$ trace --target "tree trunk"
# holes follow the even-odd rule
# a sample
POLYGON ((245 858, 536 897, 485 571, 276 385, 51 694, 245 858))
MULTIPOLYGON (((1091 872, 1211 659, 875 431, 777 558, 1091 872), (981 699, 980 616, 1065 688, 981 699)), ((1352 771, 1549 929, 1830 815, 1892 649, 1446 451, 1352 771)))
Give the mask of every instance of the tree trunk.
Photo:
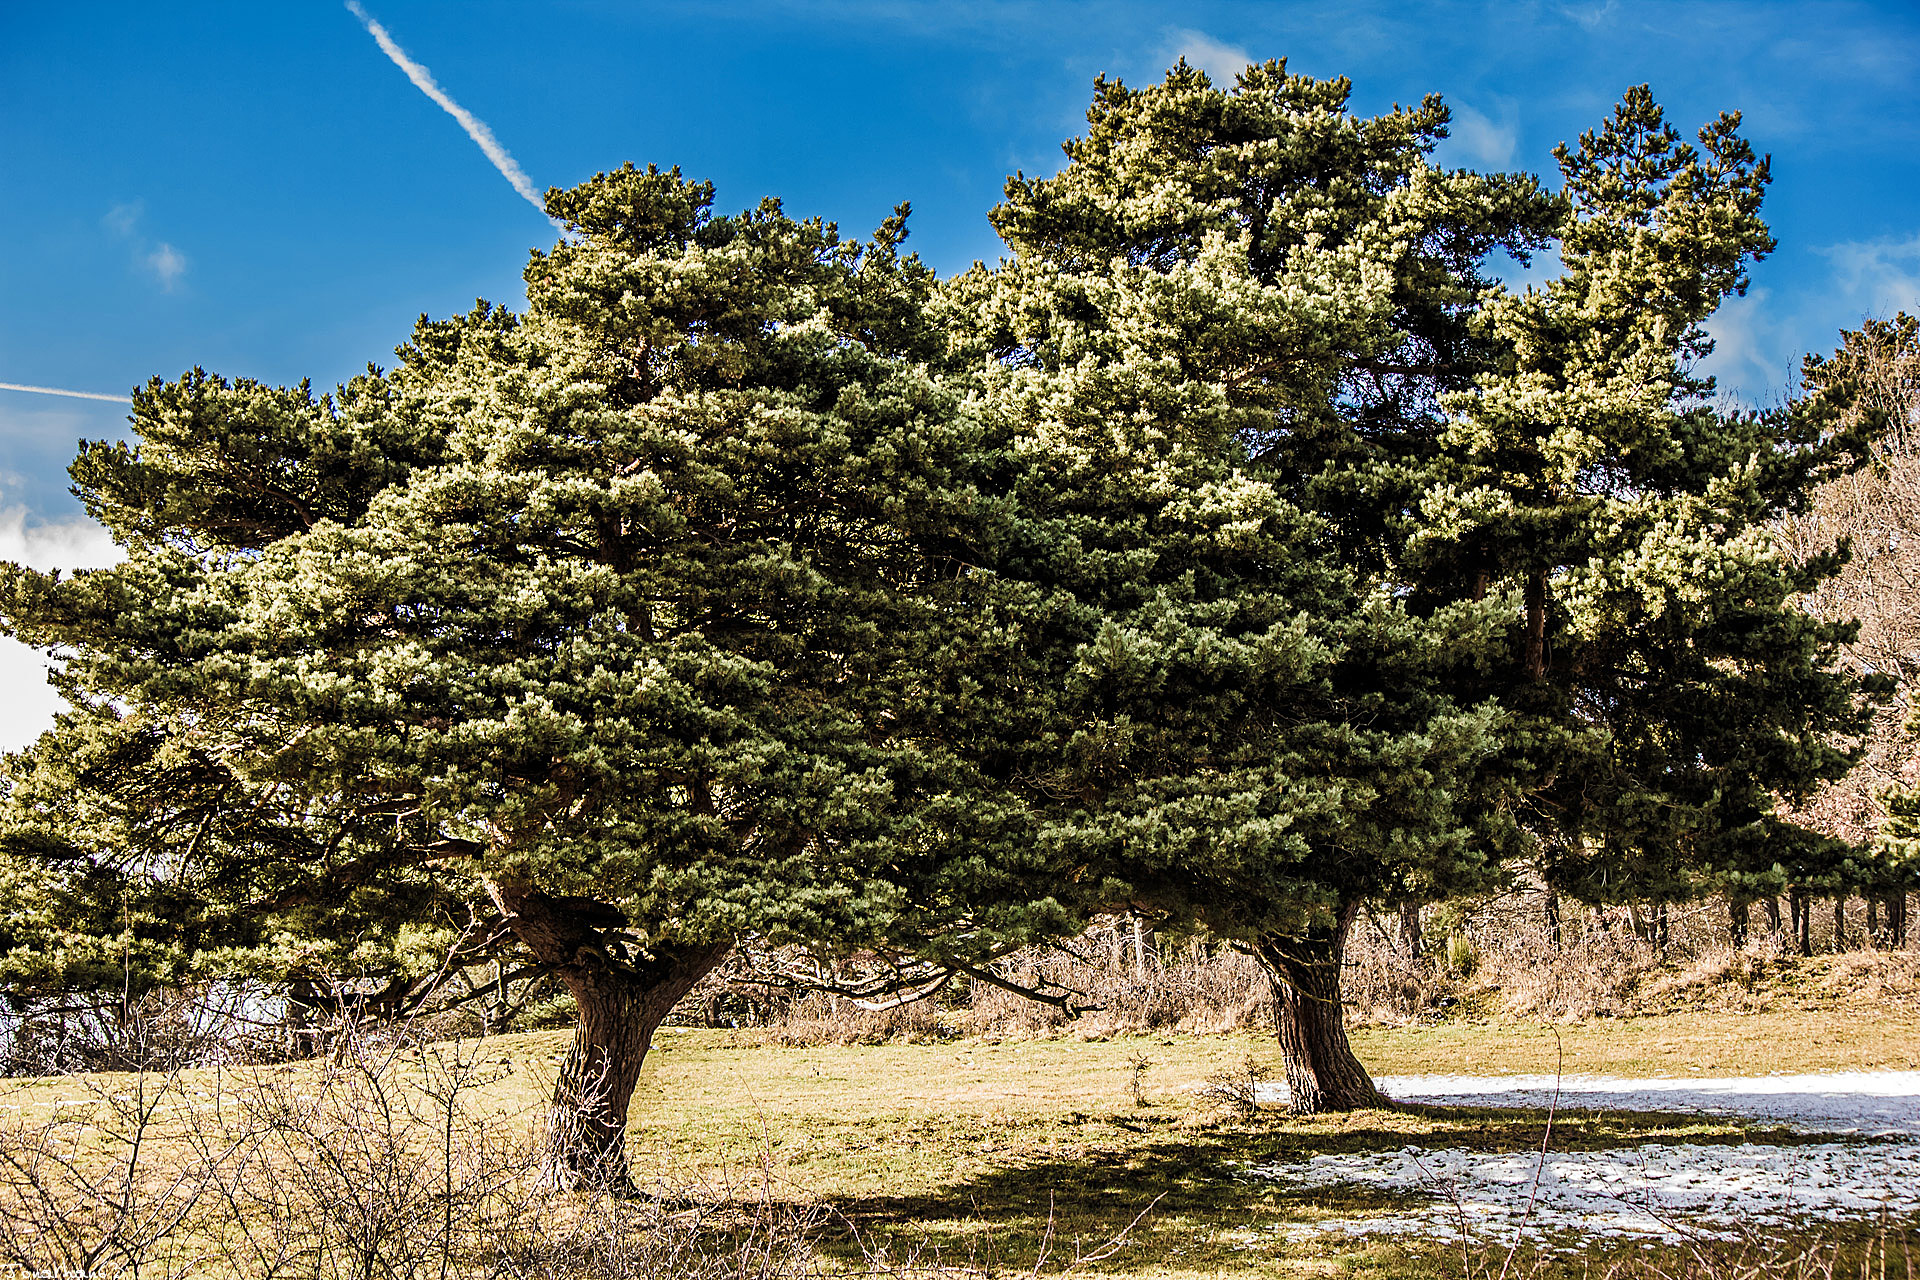
POLYGON ((1544 898, 1544 912, 1548 942, 1553 951, 1561 951, 1563 944, 1563 926, 1559 896, 1556 891, 1548 889, 1544 898))
POLYGON ((1400 943, 1410 961, 1418 961, 1425 953, 1420 901, 1408 899, 1398 903, 1398 927, 1400 943))
POLYGON ((1546 623, 1547 577, 1545 570, 1538 570, 1528 577, 1525 594, 1526 624, 1524 662, 1527 675, 1530 681, 1538 683, 1544 680, 1546 667, 1546 623))
POLYGON ((1752 903, 1750 899, 1735 896, 1728 899, 1730 937, 1732 945, 1736 950, 1744 948, 1747 942, 1750 930, 1752 903))
POLYGON ((1778 896, 1769 896, 1765 902, 1769 931, 1775 935, 1780 935, 1782 928, 1782 921, 1779 906, 1778 896))
POLYGON ((1846 907, 1847 899, 1845 895, 1836 896, 1833 908, 1834 932, 1833 949, 1836 954, 1847 950, 1846 919, 1846 907))
POLYGON ((578 1009, 575 1037, 556 1079, 541 1164, 542 1181, 563 1188, 634 1194, 624 1141, 630 1101, 653 1034, 679 1000, 732 950, 731 940, 655 946, 644 956, 617 935, 625 918, 613 907, 586 899, 554 897, 522 884, 491 882, 487 887, 517 937, 542 962, 551 966, 573 995, 578 1009))
POLYGON ((1344 1026, 1340 987, 1345 942, 1360 905, 1342 904, 1332 925, 1310 927, 1303 936, 1263 935, 1254 945, 1255 954, 1267 970, 1272 987, 1278 1039, 1295 1112, 1302 1114, 1391 1106, 1352 1051, 1344 1026))

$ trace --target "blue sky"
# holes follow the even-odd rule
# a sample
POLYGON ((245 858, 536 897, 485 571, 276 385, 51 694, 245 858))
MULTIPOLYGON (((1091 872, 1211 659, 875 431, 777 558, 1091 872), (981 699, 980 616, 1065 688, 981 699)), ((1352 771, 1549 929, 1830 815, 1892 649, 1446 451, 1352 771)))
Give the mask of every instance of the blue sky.
MULTIPOLYGON (((1052 172, 1062 140, 1078 131, 1096 73, 1144 83, 1181 55, 1222 76, 1248 58, 1286 57, 1295 71, 1352 78, 1355 109, 1371 112, 1439 91, 1458 113, 1447 162, 1552 173, 1551 146, 1597 124, 1627 86, 1645 81, 1685 131, 1727 108, 1744 111, 1748 136, 1775 161, 1767 212, 1781 248, 1755 271, 1753 291, 1714 318, 1722 388, 1753 401, 1778 397, 1802 353, 1831 349, 1840 326, 1920 302, 1920 12, 1912 3, 1368 3, 1150 3, 1146 0, 748 3, 483 0, 362 0, 368 15, 504 148, 541 191, 628 160, 674 165, 717 184, 722 208, 746 207, 766 194, 865 234, 902 198, 915 205, 911 247, 944 272, 999 252, 984 216, 1010 171, 1052 172)), ((196 364, 224 374, 328 386, 389 355, 417 315, 464 310, 477 296, 517 305, 526 251, 555 233, 445 110, 420 91, 338 0, 281 3, 101 3, 85 6, 0 6, 0 382, 118 395, 154 374, 171 377, 196 364)), ((0 557, 75 565, 111 555, 64 491, 74 440, 122 434, 122 405, 0 389, 0 557)), ((4 704, 21 702, 19 653, 0 663, 0 747, 11 745, 49 702, 8 730, 4 704)))

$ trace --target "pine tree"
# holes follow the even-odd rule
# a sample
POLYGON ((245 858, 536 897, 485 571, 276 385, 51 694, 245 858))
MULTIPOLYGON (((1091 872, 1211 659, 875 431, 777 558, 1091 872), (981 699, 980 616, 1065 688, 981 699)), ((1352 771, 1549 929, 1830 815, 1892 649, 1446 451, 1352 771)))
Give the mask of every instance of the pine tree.
POLYGON ((1643 85, 1600 128, 1557 150, 1567 204, 1558 235, 1562 271, 1541 287, 1494 297, 1477 321, 1502 360, 1444 403, 1450 418, 1442 443, 1457 471, 1424 499, 1410 567, 1426 591, 1504 591, 1514 613, 1508 654, 1486 684, 1516 716, 1510 765, 1525 787, 1521 818, 1540 846, 1538 861, 1550 885, 1591 902, 1676 901, 1724 886, 1739 896, 1784 868, 1797 883, 1848 856, 1849 847, 1793 821, 1782 809, 1849 768, 1843 739, 1858 732, 1879 685, 1835 669, 1852 624, 1815 618, 1796 601, 1839 567, 1832 554, 1796 562, 1773 529, 1779 516, 1804 510, 1816 485, 1863 460, 1864 426, 1845 424, 1845 387, 1766 412, 1722 408, 1694 366, 1712 349, 1703 324, 1725 297, 1745 290, 1748 264, 1774 246, 1758 213, 1769 170, 1738 135, 1738 115, 1722 115, 1686 145, 1643 85))
POLYGON ((1486 288, 1482 262, 1496 248, 1524 254, 1554 225, 1559 206, 1528 178, 1441 172, 1427 161, 1447 122, 1438 100, 1367 120, 1347 113, 1348 83, 1298 77, 1269 62, 1225 92, 1185 64, 1142 91, 1104 80, 1059 176, 1011 180, 993 219, 1014 256, 949 283, 945 315, 990 412, 1024 424, 1037 468, 1021 510, 1071 513, 1064 553, 1002 566, 1079 600, 1090 621, 1078 661, 1063 679, 1074 732, 1061 738, 1062 767, 1042 781, 1084 806, 1084 825, 1067 833, 1135 906, 1192 922, 1250 949, 1270 972, 1293 1105, 1303 1110, 1376 1104, 1380 1096, 1347 1042, 1338 991, 1345 936, 1364 902, 1465 892, 1491 883, 1515 839, 1495 772, 1504 715, 1488 695, 1453 691, 1503 646, 1496 607, 1473 598, 1411 607, 1402 571, 1408 514, 1440 463, 1441 395, 1466 389, 1496 354, 1473 322, 1486 288))
POLYGON ((999 467, 992 445, 926 371, 928 271, 899 252, 905 208, 865 247, 768 204, 733 218, 711 215, 712 188, 629 166, 548 198, 572 234, 528 265, 525 315, 490 307, 418 326, 392 373, 371 372, 327 397, 194 374, 136 395, 137 448, 89 446, 73 468, 80 495, 129 551, 122 566, 69 579, 8 568, 0 610, 13 634, 68 656, 61 684, 78 709, 7 768, 4 885, 38 911, 10 911, 4 951, 13 977, 85 982, 120 952, 154 979, 263 966, 289 972, 414 971, 502 943, 564 981, 579 1008, 576 1038, 556 1083, 548 1169, 556 1181, 626 1184, 623 1134, 634 1081, 656 1026, 743 933, 835 951, 872 947, 948 974, 1076 924, 1053 895, 1065 881, 971 762, 1009 721, 976 676, 1007 644, 1027 599, 966 568, 1004 515, 975 481, 999 467))
POLYGON ((1566 190, 1553 196, 1530 177, 1439 170, 1428 159, 1448 120, 1438 99, 1369 119, 1348 113, 1346 81, 1314 81, 1269 62, 1224 91, 1185 65, 1141 91, 1104 80, 1059 176, 1012 180, 994 221, 1014 256, 950 285, 952 325, 975 324, 958 354, 986 367, 981 396, 1028 429, 1067 487, 1081 493, 1126 574, 1050 570, 1110 623, 1084 659, 1087 692, 1073 708, 1106 752, 1074 778, 1094 807, 1133 821, 1096 851, 1133 900, 1240 941, 1268 967, 1294 1105, 1309 1110, 1378 1101, 1341 1028, 1338 977, 1346 931, 1366 901, 1422 899, 1485 888, 1532 864, 1571 894, 1602 900, 1691 896, 1778 859, 1831 860, 1845 851, 1776 811, 1849 763, 1831 739, 1856 724, 1863 686, 1830 666, 1846 627, 1813 619, 1792 603, 1835 563, 1793 564, 1766 525, 1859 455, 1832 396, 1769 414, 1721 411, 1690 365, 1710 349, 1700 325, 1771 243, 1757 213, 1767 174, 1725 116, 1685 147, 1644 89, 1631 91, 1612 121, 1559 155, 1566 190), (1497 253, 1521 258, 1552 243, 1564 269, 1542 288, 1513 292, 1489 277, 1497 253), (1293 662, 1279 681, 1242 644, 1254 618, 1294 618, 1293 662), (1193 512, 1216 513, 1218 533, 1195 537, 1193 512))

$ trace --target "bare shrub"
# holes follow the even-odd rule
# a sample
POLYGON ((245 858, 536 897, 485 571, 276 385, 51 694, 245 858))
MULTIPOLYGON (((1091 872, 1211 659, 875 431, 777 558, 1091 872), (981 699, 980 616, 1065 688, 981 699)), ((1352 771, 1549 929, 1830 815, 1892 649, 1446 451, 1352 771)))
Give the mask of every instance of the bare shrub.
POLYGON ((815 1274, 813 1243, 823 1211, 734 1195, 672 1192, 638 1202, 570 1195, 540 1185, 533 1125, 487 1102, 502 1065, 466 1043, 420 1045, 390 1034, 350 1038, 328 1059, 298 1066, 65 1080, 52 1104, 36 1104, 0 1131, 0 1261, 27 1273, 170 1278, 213 1271, 242 1276, 423 1277, 756 1277, 766 1280, 815 1274))
POLYGON ((94 996, 14 997, 0 1004, 0 1076, 57 1075, 85 1071, 131 1071, 164 1072, 190 1066, 269 1060, 286 1055, 276 1000, 264 983, 225 981, 133 992, 106 992, 94 996))
POLYGON ((1260 1109, 1259 1091, 1270 1078, 1270 1071, 1249 1056, 1239 1066, 1211 1074, 1199 1091, 1200 1096, 1213 1102, 1242 1120, 1251 1119, 1260 1109))
MULTIPOLYGON (((1920 953, 1876 949, 1863 900, 1849 902, 1837 943, 1866 949, 1795 957, 1785 931, 1769 932, 1758 908, 1743 948, 1731 945, 1727 903, 1717 899, 1660 908, 1592 907, 1554 901, 1542 886, 1524 884, 1504 893, 1425 908, 1426 951, 1413 955, 1402 922, 1367 911, 1350 934, 1341 981, 1349 1024, 1395 1026, 1444 1018, 1457 1011, 1562 1020, 1662 1012, 1684 1002, 1747 1012, 1767 1007, 1786 987, 1797 987, 1806 998, 1920 1001, 1920 953)), ((1143 954, 1125 918, 1104 921, 1068 944, 1020 951, 996 963, 996 972, 1016 986, 1069 990, 1093 1009, 1076 1017, 991 984, 956 982, 931 999, 883 1009, 863 1008, 856 1000, 782 985, 766 975, 794 969, 790 956, 745 946, 684 1002, 674 1022, 753 1029, 772 1043, 791 1045, 934 1041, 958 1037, 1001 1039, 1064 1035, 1085 1039, 1160 1032, 1213 1033, 1272 1026, 1270 982, 1255 958, 1229 945, 1164 936, 1143 954)), ((1818 911, 1822 951, 1837 945, 1828 911, 1818 911)))

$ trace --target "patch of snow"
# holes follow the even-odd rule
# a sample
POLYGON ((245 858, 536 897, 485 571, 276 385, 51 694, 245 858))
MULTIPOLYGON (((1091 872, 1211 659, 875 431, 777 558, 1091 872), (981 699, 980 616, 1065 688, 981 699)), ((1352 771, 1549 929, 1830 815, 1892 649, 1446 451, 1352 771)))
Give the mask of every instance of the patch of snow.
MULTIPOLYGON (((1859 1218, 1920 1213, 1920 1072, 1854 1072, 1708 1079, 1640 1079, 1592 1076, 1408 1076, 1376 1081, 1391 1096, 1408 1103, 1544 1109, 1557 1100, 1559 1110, 1660 1111, 1737 1117, 1855 1138, 1856 1142, 1797 1145, 1656 1144, 1589 1152, 1478 1152, 1450 1149, 1330 1156, 1254 1168, 1245 1175, 1303 1190, 1342 1186, 1427 1197, 1429 1202, 1399 1212, 1289 1224, 1280 1229, 1291 1239, 1323 1234, 1526 1237, 1539 1241, 1608 1237, 1678 1240, 1726 1233, 1732 1225, 1777 1225, 1810 1217, 1859 1218)), ((1262 1094, 1284 1103, 1285 1086, 1262 1094)))
MULTIPOLYGON (((1560 1110, 1665 1111, 1735 1117, 1774 1122, 1807 1132, 1873 1136, 1905 1136, 1920 1139, 1920 1071, 1880 1071, 1709 1078, 1639 1078, 1586 1075, 1420 1076, 1382 1077, 1375 1084, 1398 1101, 1427 1104, 1545 1109, 1557 1098, 1560 1110)), ((1260 1086, 1259 1101, 1284 1107, 1290 1095, 1284 1083, 1260 1086)))
POLYGON ((1781 1225, 1816 1214, 1834 1218, 1920 1213, 1920 1145, 1902 1143, 1864 1145, 1644 1145, 1637 1148, 1568 1153, 1486 1153, 1455 1149, 1314 1157, 1310 1162, 1256 1167, 1248 1175, 1303 1191, 1336 1186, 1430 1196, 1433 1203, 1382 1215, 1290 1224, 1285 1233, 1296 1239, 1318 1234, 1447 1236, 1460 1234, 1552 1240, 1564 1236, 1639 1237, 1674 1242, 1703 1235, 1724 1235, 1731 1225, 1781 1225))

